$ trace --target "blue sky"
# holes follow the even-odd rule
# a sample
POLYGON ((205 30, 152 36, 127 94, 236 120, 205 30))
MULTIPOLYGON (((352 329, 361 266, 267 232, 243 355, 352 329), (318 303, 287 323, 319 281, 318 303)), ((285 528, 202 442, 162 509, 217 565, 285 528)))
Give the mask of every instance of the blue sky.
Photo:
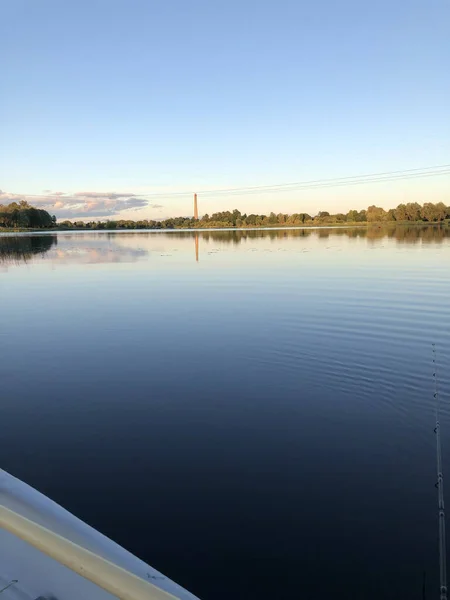
POLYGON ((198 191, 201 212, 237 208, 258 212, 338 210, 364 207, 373 202, 388 207, 408 200, 448 202, 449 177, 273 194, 211 197, 201 195, 201 189, 273 184, 378 172, 450 163, 450 80, 448 74, 450 5, 447 0, 380 0, 370 3, 353 0, 282 1, 119 0, 6 0, 1 7, 0 183, 4 200, 14 195, 61 193, 60 199, 42 197, 35 200, 61 216, 97 218, 115 212, 134 218, 159 218, 176 214, 192 214, 191 197, 163 196, 173 191, 198 191), (129 195, 159 192, 149 204, 129 195))

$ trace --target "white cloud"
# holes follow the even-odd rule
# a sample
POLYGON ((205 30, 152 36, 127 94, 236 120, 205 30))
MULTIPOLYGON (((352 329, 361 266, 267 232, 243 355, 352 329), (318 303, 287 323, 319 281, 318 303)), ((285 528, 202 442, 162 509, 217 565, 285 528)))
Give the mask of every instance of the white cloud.
POLYGON ((61 192, 50 192, 40 195, 14 194, 0 191, 0 205, 24 200, 33 206, 46 210, 61 219, 102 218, 109 217, 120 218, 122 211, 138 210, 143 208, 156 209, 162 208, 162 205, 150 202, 144 198, 132 193, 98 192, 79 192, 72 194, 61 192))

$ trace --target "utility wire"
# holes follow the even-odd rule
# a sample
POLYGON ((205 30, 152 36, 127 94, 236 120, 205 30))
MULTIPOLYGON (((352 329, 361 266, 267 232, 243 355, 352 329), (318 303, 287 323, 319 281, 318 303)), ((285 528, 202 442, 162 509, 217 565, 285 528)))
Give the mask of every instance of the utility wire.
MULTIPOLYGON (((290 188, 285 188, 255 189, 251 191, 242 191, 238 190, 227 192, 218 191, 214 192, 199 192, 199 195, 210 197, 216 195, 249 195, 263 193, 298 191, 348 186, 359 185, 370 183, 379 183, 385 181, 389 182, 393 181, 428 177, 442 175, 450 175, 450 168, 446 171, 442 171, 404 176, 395 176, 388 178, 376 178, 360 180, 336 182, 323 182, 315 184, 299 184, 290 188)), ((163 198, 164 196, 160 195, 159 197, 163 198)))
MULTIPOLYGON (((324 179, 259 186, 252 186, 248 187, 202 190, 198 193, 211 195, 217 193, 238 193, 268 191, 278 191, 284 188, 294 189, 316 187, 342 185, 346 185, 354 183, 364 183, 374 181, 390 180, 394 178, 407 178, 419 176, 450 174, 450 164, 404 170, 367 174, 363 175, 324 179)), ((192 192, 179 192, 167 193, 167 195, 183 195, 193 193, 192 192)), ((144 194, 147 196, 157 194, 144 194)))
MULTIPOLYGON (((198 191, 198 195, 211 197, 225 195, 246 195, 264 193, 283 192, 301 190, 307 190, 319 188, 336 187, 365 184, 370 183, 427 177, 443 175, 450 175, 450 164, 424 168, 368 174, 359 176, 351 176, 318 180, 312 180, 301 182, 296 182, 263 186, 255 186, 249 187, 202 190, 198 191)), ((141 196, 147 198, 152 197, 167 198, 179 196, 192 196, 192 191, 184 192, 151 193, 141 196)))
MULTIPOLYGON (((248 195, 253 194, 297 191, 324 188, 359 185, 382 182, 450 175, 450 164, 446 164, 420 168, 374 173, 362 175, 323 179, 268 185, 202 190, 198 191, 198 195, 212 197, 226 195, 248 195)), ((144 194, 111 194, 112 198, 120 202, 128 198, 166 198, 192 196, 193 190, 179 192, 152 192, 144 194)), ((38 195, 28 194, 11 194, 11 196, 22 196, 26 198, 52 198, 62 200, 77 200, 81 203, 85 203, 90 197, 93 201, 107 195, 101 193, 96 197, 93 192, 85 196, 81 194, 74 195, 68 194, 42 194, 38 195)))

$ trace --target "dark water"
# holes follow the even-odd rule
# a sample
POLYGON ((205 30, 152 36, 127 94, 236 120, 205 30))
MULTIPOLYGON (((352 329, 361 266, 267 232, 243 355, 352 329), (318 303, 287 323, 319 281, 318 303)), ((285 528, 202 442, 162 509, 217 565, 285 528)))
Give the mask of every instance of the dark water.
POLYGON ((444 471, 450 484, 450 339, 450 239, 447 229, 407 227, 394 229, 306 230, 182 233, 73 233, 53 235, 0 237, 1 466, 45 493, 204 599, 422 598, 422 576, 426 570, 427 598, 437 597, 437 513, 431 343, 437 343, 443 410, 444 471))

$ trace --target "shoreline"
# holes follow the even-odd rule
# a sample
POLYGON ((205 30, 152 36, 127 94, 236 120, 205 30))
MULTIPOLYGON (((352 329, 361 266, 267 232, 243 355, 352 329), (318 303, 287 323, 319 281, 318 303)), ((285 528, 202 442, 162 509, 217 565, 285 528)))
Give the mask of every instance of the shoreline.
POLYGON ((97 228, 75 228, 59 227, 38 229, 34 228, 0 228, 0 235, 4 234, 31 233, 50 234, 68 232, 103 232, 107 233, 120 232, 164 232, 183 231, 187 232, 210 231, 222 231, 289 230, 312 229, 324 229, 361 228, 399 226, 441 226, 448 227, 450 223, 449 219, 438 222, 416 221, 393 221, 336 223, 322 224, 285 225, 281 224, 258 226, 249 226, 239 227, 235 226, 225 227, 188 227, 158 228, 115 228, 111 229, 97 228))

